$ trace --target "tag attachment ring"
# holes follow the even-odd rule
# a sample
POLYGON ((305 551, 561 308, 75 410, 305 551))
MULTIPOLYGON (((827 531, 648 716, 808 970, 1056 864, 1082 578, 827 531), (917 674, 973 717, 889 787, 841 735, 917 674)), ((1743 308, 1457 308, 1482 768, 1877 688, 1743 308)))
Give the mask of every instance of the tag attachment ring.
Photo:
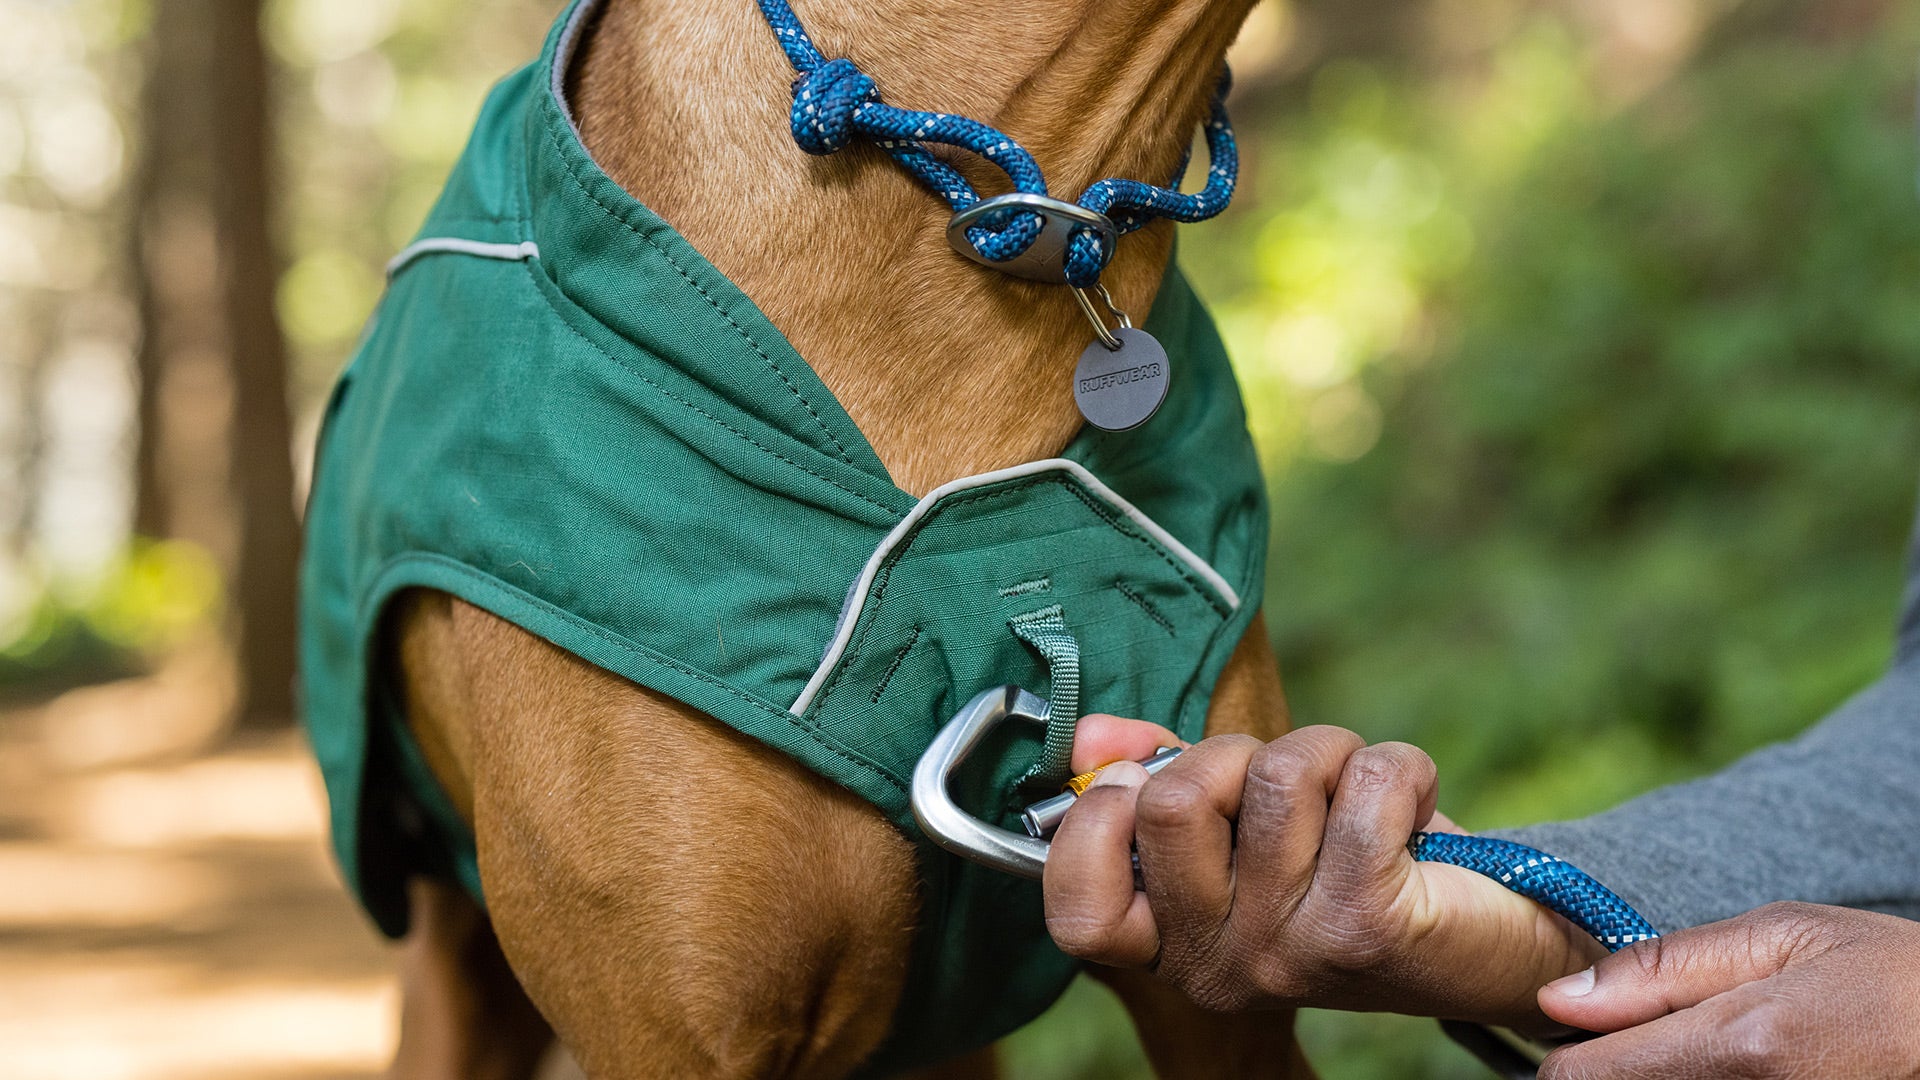
POLYGON ((1058 284, 1066 282, 1065 261, 1068 244, 1075 230, 1085 228, 1095 230, 1105 251, 1113 253, 1119 236, 1118 227, 1106 215, 1060 199, 1023 192, 1013 192, 982 200, 952 215, 946 231, 950 247, 959 254, 983 266, 1024 279, 1058 284), (1024 252, 1007 260, 993 261, 981 253, 967 236, 967 230, 988 215, 1007 210, 1018 210, 1038 215, 1042 220, 1042 229, 1024 252))
POLYGON ((1075 288, 1071 291, 1078 305, 1095 330, 1099 341, 1109 352, 1118 352, 1123 345, 1116 334, 1106 326, 1105 321, 1099 316, 1087 294, 1096 293, 1122 329, 1133 329, 1133 324, 1125 311, 1118 308, 1105 285, 1097 282, 1091 289, 1075 288))

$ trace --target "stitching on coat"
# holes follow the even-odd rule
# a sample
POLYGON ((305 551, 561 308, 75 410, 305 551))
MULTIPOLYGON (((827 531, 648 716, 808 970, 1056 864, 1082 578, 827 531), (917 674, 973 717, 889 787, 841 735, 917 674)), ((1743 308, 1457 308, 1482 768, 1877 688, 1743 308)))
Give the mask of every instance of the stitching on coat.
POLYGON ((870 703, 876 705, 903 662, 912 649, 921 633, 921 628, 916 626, 911 629, 904 645, 900 648, 870 695, 870 703))
POLYGON ((1177 636, 1174 625, 1148 599, 1131 588, 1124 581, 1116 580, 1113 586, 1122 596, 1134 604, 1148 617, 1157 624, 1171 637, 1177 636))
POLYGON ((1064 478, 1053 478, 1071 494, 1118 531, 1144 544, 1156 554, 1184 580, 1188 582, 1221 618, 1230 618, 1233 612, 1216 593, 1213 587, 1194 575, 1190 567, 1173 557, 1149 537, 1137 529, 1130 520, 1115 515, 1110 509, 1076 484, 1066 483, 1064 478))
MULTIPOLYGON (((675 671, 722 691, 775 718, 792 723, 792 714, 699 670, 680 663, 619 636, 580 616, 552 604, 451 557, 430 552, 410 551, 389 559, 373 577, 378 583, 395 567, 409 561, 425 561, 456 572, 490 587, 501 589, 529 600, 574 626, 643 661, 675 671)), ((905 782, 879 766, 832 742, 815 728, 794 724, 806 735, 827 751, 864 769, 904 793, 908 789, 905 782)), ((365 627, 376 599, 385 600, 370 591, 361 600, 359 620, 365 627)))
MULTIPOLYGON (((749 435, 695 404, 675 394, 637 368, 618 358, 595 342, 570 322, 536 281, 534 285, 536 291, 566 329, 608 360, 628 371, 663 395, 728 431, 763 452, 847 494, 887 512, 891 517, 898 518, 898 511, 870 497, 845 486, 787 457, 755 440, 749 435)), ((536 272, 531 262, 523 263, 530 276, 536 272)))
POLYGON ((562 165, 569 177, 581 191, 610 217, 651 247, 668 262, 675 270, 736 332, 775 373, 813 419, 847 464, 854 465, 851 456, 810 402, 798 389, 784 371, 754 339, 680 263, 673 255, 654 239, 628 221, 596 195, 576 173, 574 165, 559 142, 556 134, 548 124, 548 139, 561 158, 562 165))
POLYGON ((1049 591, 1051 586, 1050 577, 1043 576, 1038 578, 1022 582, 998 590, 997 595, 1003 598, 1008 598, 1035 593, 1049 591))
POLYGON ((956 506, 1003 497, 1047 482, 1061 486, 1123 535, 1144 545, 1178 574, 1224 620, 1231 620, 1233 611, 1223 611, 1212 587, 1192 574, 1190 568, 1166 552, 1151 538, 1132 526, 1131 521, 1103 512, 1099 504, 1070 477, 1054 473, 1040 473, 983 489, 946 497, 934 508, 892 554, 876 576, 861 613, 866 625, 856 631, 832 678, 825 684, 808 709, 809 713, 817 716, 855 666, 874 623, 867 613, 878 611, 890 582, 893 568, 903 559, 937 516, 956 506))

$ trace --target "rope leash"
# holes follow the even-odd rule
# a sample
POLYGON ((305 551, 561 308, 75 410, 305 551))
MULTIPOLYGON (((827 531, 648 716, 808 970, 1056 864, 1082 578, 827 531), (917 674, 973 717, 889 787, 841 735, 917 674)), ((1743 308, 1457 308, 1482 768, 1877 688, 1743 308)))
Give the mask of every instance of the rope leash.
MULTIPOLYGON (((1654 926, 1623 899, 1573 864, 1523 844, 1485 836, 1419 832, 1406 845, 1415 861, 1452 865, 1476 872, 1556 912, 1614 952, 1630 944, 1660 936, 1654 926)), ((1049 839, 1074 800, 1088 788, 1100 768, 1068 779, 1062 794, 1026 806, 1022 819, 1030 836, 1049 839)), ((1183 752, 1169 747, 1142 764, 1156 773, 1183 752)))
MULTIPOLYGON (((1047 182, 1032 155, 1014 139, 992 127, 963 116, 905 109, 883 103, 875 82, 847 58, 826 59, 806 33, 787 0, 757 0, 762 13, 798 76, 794 82, 791 127, 795 142, 809 154, 829 155, 847 147, 857 136, 874 142, 917 179, 944 199, 957 214, 982 200, 958 170, 934 157, 923 144, 934 143, 962 149, 982 157, 1005 172, 1017 192, 1047 197, 1047 182)), ((1092 184, 1077 200, 1079 207, 1110 218, 1118 234, 1130 233, 1157 218, 1193 223, 1217 215, 1230 201, 1237 177, 1238 153, 1224 104, 1231 77, 1223 71, 1204 128, 1210 159, 1205 188, 1191 195, 1177 190, 1189 162, 1185 154, 1166 187, 1114 177, 1092 184)), ((999 264, 1027 252, 1044 225, 1038 214, 1010 209, 992 214, 967 230, 967 239, 984 258, 999 264)), ((1094 228, 1074 227, 1063 259, 1066 282, 1077 288, 1093 288, 1115 252, 1094 228)))
POLYGON ((1653 925, 1616 894, 1572 864, 1522 844, 1490 837, 1439 833, 1417 833, 1408 845, 1414 860, 1457 866, 1479 873, 1555 911, 1614 952, 1630 944, 1660 936, 1653 925))

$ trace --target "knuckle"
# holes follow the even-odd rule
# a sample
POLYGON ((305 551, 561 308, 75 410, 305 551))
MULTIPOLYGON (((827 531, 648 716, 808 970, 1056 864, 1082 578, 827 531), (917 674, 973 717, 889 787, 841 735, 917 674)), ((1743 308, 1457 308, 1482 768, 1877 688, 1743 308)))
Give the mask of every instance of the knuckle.
POLYGON ((1760 1080, 1785 1075, 1787 1068, 1786 1055, 1788 1047, 1778 1016, 1771 1010, 1763 1008, 1744 1014, 1727 1025, 1716 1040, 1725 1075, 1753 1080, 1760 1080))
POLYGON ((1585 1065, 1585 1055, 1578 1046, 1560 1048, 1549 1054, 1540 1065, 1537 1074, 1538 1080, 1584 1080, 1593 1074, 1585 1065))
POLYGON ((1765 905, 1752 913, 1748 941, 1749 957, 1757 965, 1786 958, 1807 949, 1827 933, 1830 910, 1814 904, 1796 901, 1781 901, 1765 905))
POLYGON ((1363 793, 1371 793, 1389 790, 1403 782, 1405 773, 1396 754, 1377 746, 1369 746, 1356 751, 1349 759, 1341 783, 1363 793))
POLYGON ((1217 735, 1204 739, 1201 745, 1210 749, 1225 750, 1231 749, 1237 752, 1250 753, 1255 752, 1264 745, 1261 740, 1249 734, 1236 732, 1217 735))
POLYGON ((1790 933, 1798 932, 1811 925, 1816 925, 1823 921, 1826 910, 1819 905, 1798 901, 1775 901, 1755 910, 1753 914, 1754 921, 1772 930, 1790 933))
POLYGON ((1770 930, 1796 931, 1808 924, 1820 922, 1824 911, 1819 905, 1798 901, 1775 901, 1752 911, 1751 918, 1754 922, 1770 930))
POLYGON ((1298 729, 1283 737, 1286 741, 1316 750, 1337 753, 1343 758, 1366 744, 1364 739, 1353 731, 1334 725, 1312 725, 1298 729))
POLYGON ((1374 745, 1372 749, 1393 761, 1403 774, 1413 777, 1436 773, 1437 769, 1430 756, 1423 750, 1416 746, 1403 742, 1389 741, 1374 745))
POLYGON ((1163 828, 1180 825, 1190 820, 1208 805, 1208 793, 1205 783, 1185 773, 1175 773, 1170 770, 1149 779, 1141 788, 1136 807, 1137 818, 1144 827, 1163 828))
POLYGON ((1337 776, 1346 760, 1357 750, 1365 746, 1365 741, 1352 731, 1332 725, 1315 725, 1294 730, 1265 745, 1262 750, 1283 769, 1291 770, 1287 775, 1303 774, 1337 776))
POLYGON ((1120 945, 1118 921, 1078 912, 1055 913, 1049 912, 1045 920, 1046 929, 1061 950, 1071 956, 1082 959, 1097 960, 1115 955, 1120 945))
POLYGON ((1266 744, 1254 753, 1249 762, 1247 773, 1249 783, 1255 783, 1282 791, 1291 791, 1304 785, 1309 773, 1310 759, 1297 747, 1283 740, 1277 740, 1266 744))
POLYGON ((1759 917, 1770 919, 1802 918, 1815 915, 1824 910, 1821 905, 1805 901, 1789 900, 1780 900, 1767 903, 1755 909, 1754 914, 1759 917))

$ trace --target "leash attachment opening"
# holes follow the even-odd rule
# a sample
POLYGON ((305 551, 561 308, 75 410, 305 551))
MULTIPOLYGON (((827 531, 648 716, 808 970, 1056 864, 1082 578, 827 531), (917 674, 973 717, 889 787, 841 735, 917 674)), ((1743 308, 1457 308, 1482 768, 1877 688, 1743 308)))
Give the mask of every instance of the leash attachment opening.
MULTIPOLYGON (((958 856, 1014 876, 1040 880, 1050 851, 1050 836, 1094 773, 1072 778, 1064 793, 1026 807, 1022 816, 1027 836, 990 825, 958 806, 947 789, 951 776, 997 726, 1012 719, 1046 726, 1050 711, 1048 702, 1014 685, 1003 685, 979 693, 942 728, 917 763, 909 789, 910 806, 916 823, 938 846, 958 856)), ((1180 748, 1165 748, 1141 764, 1153 774, 1181 755, 1180 748)), ((1133 857, 1136 888, 1142 888, 1137 853, 1133 857)))
POLYGON ((1078 640, 1067 625, 1061 605, 1054 604, 1008 619, 1008 626, 1013 635, 1037 653, 1046 663, 1050 681, 1048 696, 1048 717, 1042 753, 1020 780, 1021 785, 1058 785, 1070 776, 1072 747, 1080 714, 1080 651, 1078 640))

